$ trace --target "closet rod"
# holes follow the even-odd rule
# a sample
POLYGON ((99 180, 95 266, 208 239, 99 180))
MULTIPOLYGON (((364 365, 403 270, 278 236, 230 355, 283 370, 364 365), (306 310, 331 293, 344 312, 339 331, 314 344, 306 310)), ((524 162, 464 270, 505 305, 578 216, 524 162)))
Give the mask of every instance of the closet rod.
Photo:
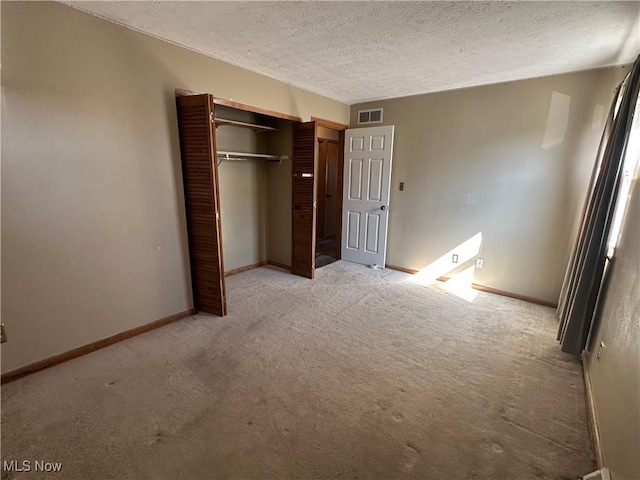
POLYGON ((280 163, 284 159, 289 157, 276 155, 241 152, 217 151, 216 156, 218 160, 218 166, 222 160, 234 161, 261 160, 267 160, 267 161, 280 163))

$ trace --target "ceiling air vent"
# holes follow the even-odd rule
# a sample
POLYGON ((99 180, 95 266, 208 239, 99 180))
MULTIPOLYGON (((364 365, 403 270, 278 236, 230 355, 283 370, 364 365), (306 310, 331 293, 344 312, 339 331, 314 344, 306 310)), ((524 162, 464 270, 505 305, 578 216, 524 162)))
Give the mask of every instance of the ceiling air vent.
POLYGON ((362 110, 358 111, 358 124, 371 124, 382 123, 383 119, 383 108, 376 108, 378 109, 362 110))

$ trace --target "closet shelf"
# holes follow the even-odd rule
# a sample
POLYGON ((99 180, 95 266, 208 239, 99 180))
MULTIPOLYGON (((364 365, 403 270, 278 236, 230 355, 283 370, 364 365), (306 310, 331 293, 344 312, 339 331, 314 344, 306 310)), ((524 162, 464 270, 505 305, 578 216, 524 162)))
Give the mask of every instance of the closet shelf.
POLYGON ((275 131, 279 131, 279 129, 272 127, 250 123, 221 118, 215 118, 215 122, 217 126, 225 125, 252 129, 261 132, 275 131))
POLYGON ((268 154, 264 154, 241 152, 221 151, 217 151, 216 156, 218 160, 218 164, 224 160, 233 161, 260 160, 266 160, 270 162, 280 163, 288 158, 287 156, 274 155, 268 154))

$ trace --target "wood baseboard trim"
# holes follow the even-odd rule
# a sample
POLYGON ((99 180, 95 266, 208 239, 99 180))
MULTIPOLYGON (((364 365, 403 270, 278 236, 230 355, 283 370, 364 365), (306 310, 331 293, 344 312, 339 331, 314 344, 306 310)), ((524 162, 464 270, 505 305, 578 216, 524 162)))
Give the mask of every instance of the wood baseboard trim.
POLYGON ((260 262, 230 270, 225 272, 224 275, 226 277, 247 271, 267 265, 269 263, 266 261, 262 261, 260 262))
POLYGON ((291 271, 291 266, 278 262, 269 260, 267 263, 269 265, 279 268, 289 271, 291 271))
POLYGON ((603 468, 603 459, 597 419, 595 412, 595 407, 591 384, 590 376, 584 355, 582 358, 582 366, 585 391, 585 399, 586 403, 590 437, 591 437, 592 444, 595 457, 595 470, 603 468))
POLYGON ((473 283, 471 288, 478 290, 499 295, 512 298, 523 301, 544 306, 553 308, 557 308, 557 303, 547 301, 535 298, 501 290, 495 288, 473 283))
POLYGON ((12 371, 5 373, 0 376, 0 383, 3 384, 13 381, 28 375, 48 368, 87 354, 141 334, 180 320, 197 313, 196 309, 192 308, 128 330, 68 351, 30 364, 12 371))
MULTIPOLYGON (((471 288, 478 290, 524 301, 531 303, 553 308, 557 308, 557 303, 547 301, 531 297, 510 292, 479 284, 473 283, 471 288)), ((411 274, 418 273, 418 270, 411 269, 387 264, 386 267, 387 268, 411 274)), ((442 282, 448 281, 451 277, 441 276, 435 280, 442 282)))
POLYGON ((410 274, 414 274, 418 273, 418 270, 410 269, 403 267, 387 264, 386 263, 385 268, 386 268, 410 274))

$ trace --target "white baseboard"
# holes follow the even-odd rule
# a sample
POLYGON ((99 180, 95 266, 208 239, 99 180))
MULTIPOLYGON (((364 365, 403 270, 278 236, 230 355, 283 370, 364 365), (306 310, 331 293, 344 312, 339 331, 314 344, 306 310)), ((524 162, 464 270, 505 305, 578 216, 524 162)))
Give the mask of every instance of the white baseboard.
POLYGON ((601 469, 583 476, 583 480, 611 480, 610 471, 606 468, 601 468, 601 469))
MULTIPOLYGON (((590 434, 593 446, 595 456, 596 468, 601 469, 603 468, 603 460, 598 426, 592 389, 591 382, 586 360, 583 353, 582 359, 582 363, 586 400, 587 412, 590 434)), ((609 476, 605 477, 608 480, 609 476)))

